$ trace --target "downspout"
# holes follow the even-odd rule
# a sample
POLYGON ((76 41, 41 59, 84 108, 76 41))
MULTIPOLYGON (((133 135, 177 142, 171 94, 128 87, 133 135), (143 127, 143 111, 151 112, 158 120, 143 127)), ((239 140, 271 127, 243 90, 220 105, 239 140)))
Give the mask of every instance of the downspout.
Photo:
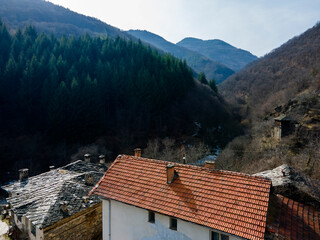
POLYGON ((111 240, 111 199, 109 199, 109 240, 111 240))

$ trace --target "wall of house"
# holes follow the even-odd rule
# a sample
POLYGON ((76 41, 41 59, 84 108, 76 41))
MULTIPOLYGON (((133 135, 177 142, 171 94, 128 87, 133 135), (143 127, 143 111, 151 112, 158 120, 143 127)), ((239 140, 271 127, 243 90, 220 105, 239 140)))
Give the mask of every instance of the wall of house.
MULTIPOLYGON (((182 240, 190 240, 194 239, 211 240, 211 229, 192 223, 178 219, 177 222, 177 231, 170 229, 170 217, 168 216, 156 213, 155 216, 155 223, 148 223, 148 211, 146 210, 116 201, 111 200, 111 208, 109 208, 110 202, 107 200, 103 200, 103 240, 117 240, 121 239, 132 240, 159 240, 163 239, 182 240), (111 213, 111 234, 109 237, 109 209, 111 213)), ((229 236, 229 240, 236 240, 240 239, 233 236, 229 236)))
POLYGON ((275 139, 280 140, 281 138, 281 126, 279 127, 280 126, 276 126, 275 128, 274 126, 274 131, 273 136, 275 139))
POLYGON ((13 214, 13 219, 15 223, 15 224, 21 231, 22 232, 20 238, 24 238, 28 237, 31 240, 43 240, 43 231, 40 229, 36 227, 36 232, 34 235, 31 230, 32 228, 32 224, 28 219, 27 217, 23 216, 21 218, 21 222, 18 218, 16 214, 13 214))
POLYGON ((100 203, 89 208, 71 216, 63 219, 52 225, 44 229, 44 239, 64 240, 69 239, 85 240, 89 239, 94 240, 98 240, 102 238, 102 204, 100 203))

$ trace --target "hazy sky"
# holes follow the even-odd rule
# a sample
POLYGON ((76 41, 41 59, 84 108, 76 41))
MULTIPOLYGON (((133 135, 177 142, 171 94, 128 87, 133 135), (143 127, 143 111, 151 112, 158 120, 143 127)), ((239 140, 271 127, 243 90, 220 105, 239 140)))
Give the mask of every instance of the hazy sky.
POLYGON ((281 45, 291 38, 300 34, 320 21, 320 0, 112 0, 48 0, 54 3, 68 8, 79 13, 95 17, 111 25, 119 28, 123 30, 136 29, 147 30, 163 37, 169 41, 176 43, 186 37, 194 37, 204 39, 220 39, 225 41, 236 47, 247 50, 258 56, 262 56, 281 45))

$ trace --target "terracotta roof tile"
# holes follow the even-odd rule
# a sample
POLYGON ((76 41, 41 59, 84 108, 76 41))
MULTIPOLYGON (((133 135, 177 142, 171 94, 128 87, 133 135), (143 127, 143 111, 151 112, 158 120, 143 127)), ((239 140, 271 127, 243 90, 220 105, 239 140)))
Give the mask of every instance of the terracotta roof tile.
POLYGON ((178 218, 225 232, 234 235, 249 239, 264 239, 267 212, 271 182, 264 178, 251 176, 234 172, 213 170, 207 168, 173 163, 175 170, 180 176, 171 183, 167 185, 166 166, 168 162, 124 155, 119 155, 107 172, 91 192, 104 198, 116 200, 139 207, 178 218))
POLYGON ((295 201, 280 195, 277 195, 275 201, 277 201, 276 207, 280 209, 278 214, 277 221, 272 222, 268 227, 268 231, 277 235, 284 239, 298 240, 302 239, 307 240, 320 240, 320 234, 319 223, 320 217, 319 212, 311 207, 295 201))

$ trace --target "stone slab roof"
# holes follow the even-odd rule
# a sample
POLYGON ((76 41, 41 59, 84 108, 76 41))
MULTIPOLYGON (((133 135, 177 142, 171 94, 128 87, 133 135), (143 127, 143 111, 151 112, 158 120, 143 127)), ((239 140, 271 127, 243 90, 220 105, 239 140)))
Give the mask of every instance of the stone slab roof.
POLYGON ((266 219, 271 185, 271 181, 261 177, 256 177, 234 172, 220 171, 207 168, 167 162, 163 161, 123 155, 119 155, 103 177, 91 192, 106 199, 111 199, 142 208, 191 222, 224 232, 229 234, 248 239, 264 239, 266 223, 266 219), (167 164, 173 164, 178 176, 172 183, 168 184, 167 179, 166 168, 167 164))
POLYGON ((294 119, 290 117, 285 115, 282 115, 273 119, 276 121, 296 121, 294 119))
POLYGON ((13 195, 6 200, 12 205, 12 210, 19 216, 26 216, 33 224, 41 229, 45 228, 66 217, 70 216, 90 207, 100 202, 97 196, 90 196, 87 203, 85 203, 83 197, 88 195, 93 186, 85 184, 85 174, 91 174, 94 179, 94 185, 98 182, 107 169, 104 165, 90 163, 79 160, 65 166, 31 177, 23 181, 19 181, 2 187, 13 195), (60 205, 62 201, 67 201, 68 211, 65 213, 60 210, 60 205))
POLYGON ((303 202, 307 204, 312 206, 317 209, 320 209, 320 182, 305 175, 291 167, 286 164, 285 164, 273 169, 254 174, 255 176, 259 176, 271 179, 273 188, 274 188, 274 192, 283 195, 292 199, 299 202, 303 202))

